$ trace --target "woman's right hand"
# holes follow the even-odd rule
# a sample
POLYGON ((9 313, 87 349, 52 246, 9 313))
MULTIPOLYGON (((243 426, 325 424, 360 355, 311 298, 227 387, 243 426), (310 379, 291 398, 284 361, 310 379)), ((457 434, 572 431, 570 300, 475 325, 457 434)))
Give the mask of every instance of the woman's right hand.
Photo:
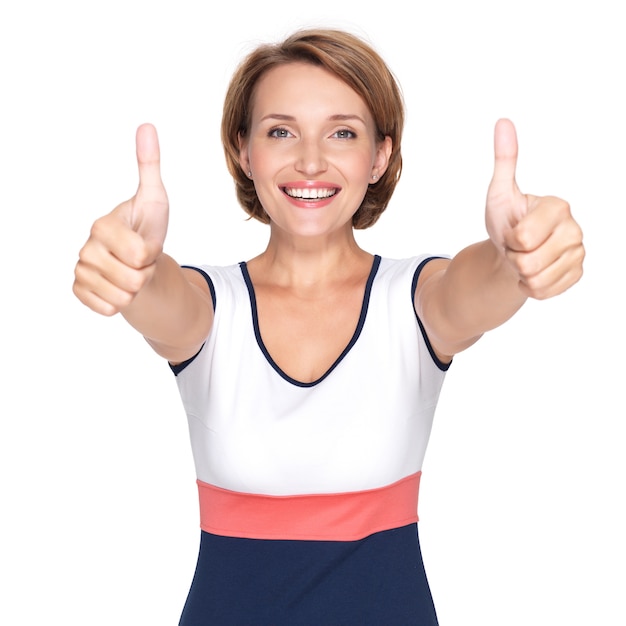
POLYGON ((160 153, 156 129, 151 124, 144 124, 138 128, 136 136, 136 147, 139 175, 139 186, 135 195, 115 208, 112 212, 98 219, 92 226, 89 238, 79 253, 79 260, 75 268, 74 293, 82 303, 102 315, 111 316, 129 306, 137 294, 152 279, 157 261, 162 252, 168 224, 169 202, 160 174, 160 153))

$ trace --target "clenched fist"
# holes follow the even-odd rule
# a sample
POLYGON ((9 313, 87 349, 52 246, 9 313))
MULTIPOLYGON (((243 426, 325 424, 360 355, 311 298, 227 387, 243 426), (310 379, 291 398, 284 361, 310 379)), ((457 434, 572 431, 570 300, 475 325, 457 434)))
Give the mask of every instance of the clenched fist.
POLYGON ((527 296, 538 299, 544 299, 560 294, 579 280, 582 275, 582 265, 584 254, 581 229, 572 217, 568 203, 558 198, 549 196, 541 197, 523 194, 518 187, 515 178, 518 148, 515 128, 509 120, 503 119, 496 124, 494 144, 495 158, 494 174, 489 187, 486 205, 486 226, 491 240, 506 257, 519 278, 521 289, 527 296))
POLYGON ((151 124, 144 124, 138 128, 136 135, 136 150, 139 173, 139 185, 135 195, 115 208, 112 212, 98 219, 92 226, 89 238, 79 253, 79 260, 76 266, 73 290, 80 301, 98 313, 109 316, 121 311, 131 303, 138 292, 150 281, 154 271, 156 261, 162 252, 168 224, 169 203, 160 172, 160 151, 156 130, 151 124))

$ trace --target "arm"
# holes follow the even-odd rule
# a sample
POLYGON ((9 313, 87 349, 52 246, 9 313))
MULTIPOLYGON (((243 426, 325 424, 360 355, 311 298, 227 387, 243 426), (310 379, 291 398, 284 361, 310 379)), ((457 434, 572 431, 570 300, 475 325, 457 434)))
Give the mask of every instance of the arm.
POLYGON ((415 295, 415 306, 438 356, 445 361, 476 342, 482 334, 502 324, 515 314, 528 298, 545 299, 560 294, 581 279, 584 254, 581 229, 572 217, 569 206, 565 201, 552 197, 539 197, 521 194, 515 180, 517 141, 514 126, 507 120, 499 120, 495 132, 495 167, 486 202, 486 222, 489 239, 465 248, 450 261, 432 261, 422 271, 415 295))
POLYGON ((194 355, 201 346, 210 331, 213 313, 212 303, 206 282, 195 272, 181 269, 172 258, 163 253, 163 245, 167 230, 169 207, 167 195, 160 176, 160 155, 156 130, 150 125, 142 125, 137 132, 137 156, 139 171, 139 186, 135 196, 95 222, 88 240, 80 252, 75 271, 73 290, 78 299, 93 310, 108 317, 119 312, 144 336, 157 353, 173 362, 179 362, 194 355))

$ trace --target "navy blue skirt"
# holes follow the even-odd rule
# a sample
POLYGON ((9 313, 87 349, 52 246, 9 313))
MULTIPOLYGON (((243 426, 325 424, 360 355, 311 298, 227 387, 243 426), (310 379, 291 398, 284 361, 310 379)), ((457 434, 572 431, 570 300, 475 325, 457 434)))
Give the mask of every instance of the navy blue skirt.
POLYGON ((436 626, 438 621, 422 560, 416 523, 400 528, 379 532, 357 541, 312 541, 248 539, 219 536, 202 531, 198 563, 179 626, 436 626))

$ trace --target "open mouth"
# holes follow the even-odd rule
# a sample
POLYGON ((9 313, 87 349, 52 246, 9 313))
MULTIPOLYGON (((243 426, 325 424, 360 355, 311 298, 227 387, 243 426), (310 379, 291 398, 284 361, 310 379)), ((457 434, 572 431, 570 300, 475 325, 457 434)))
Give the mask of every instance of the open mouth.
POLYGON ((299 188, 283 187, 282 189, 285 194, 293 198, 311 200, 320 200, 327 199, 335 195, 339 189, 335 188, 299 188))

